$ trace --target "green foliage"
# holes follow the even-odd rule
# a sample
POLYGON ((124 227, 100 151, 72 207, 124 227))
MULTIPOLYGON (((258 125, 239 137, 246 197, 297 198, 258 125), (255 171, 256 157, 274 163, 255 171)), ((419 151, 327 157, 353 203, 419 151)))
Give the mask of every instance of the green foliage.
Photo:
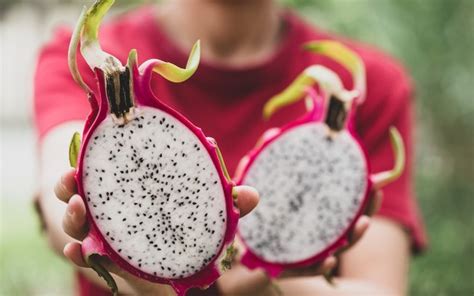
POLYGON ((474 252, 473 232, 474 226, 472 199, 474 195, 474 187, 470 184, 461 180, 446 180, 420 175, 417 179, 417 189, 424 215, 430 241, 429 249, 414 261, 410 275, 410 285, 411 295, 473 295, 474 289, 472 256, 474 252))

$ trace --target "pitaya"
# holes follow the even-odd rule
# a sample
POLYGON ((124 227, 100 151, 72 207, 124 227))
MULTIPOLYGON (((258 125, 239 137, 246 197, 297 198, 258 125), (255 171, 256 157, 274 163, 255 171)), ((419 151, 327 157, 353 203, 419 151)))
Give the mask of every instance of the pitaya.
POLYGON ((138 67, 136 53, 133 49, 128 58, 128 64, 124 67, 118 59, 102 50, 98 41, 98 29, 103 17, 113 4, 113 0, 97 1, 88 11, 85 7, 71 39, 69 55, 70 68, 75 80, 87 93, 92 110, 86 121, 83 133, 84 139, 81 146, 78 133, 73 138, 70 148, 70 163, 77 168, 76 179, 78 190, 86 205, 90 231, 82 244, 82 253, 87 263, 107 281, 113 292, 117 294, 117 287, 113 279, 100 263, 99 256, 106 256, 120 267, 132 274, 149 281, 171 285, 180 296, 192 287, 205 288, 213 283, 229 263, 239 215, 233 199, 233 185, 227 172, 216 143, 212 138, 206 138, 201 130, 176 111, 165 105, 152 94, 150 82, 154 71, 172 82, 181 82, 193 75, 199 64, 200 49, 199 42, 194 45, 185 69, 159 60, 149 60, 138 67), (94 92, 82 79, 77 67, 76 54, 79 43, 84 58, 93 71, 98 82, 98 93, 94 92))
POLYGON ((269 100, 264 107, 264 117, 268 118, 281 107, 305 98, 309 112, 303 117, 280 129, 272 129, 264 135, 255 148, 244 159, 242 168, 236 177, 237 184, 253 185, 259 192, 261 200, 257 208, 240 222, 238 233, 245 246, 242 263, 250 268, 263 268, 271 277, 278 276, 284 269, 302 267, 317 263, 340 250, 348 244, 348 236, 358 217, 362 215, 372 192, 395 179, 401 174, 404 164, 404 151, 402 139, 395 128, 390 128, 390 135, 395 155, 395 167, 389 171, 369 176, 369 165, 366 154, 358 139, 350 119, 354 110, 352 102, 361 103, 365 94, 365 68, 359 57, 343 45, 333 41, 310 42, 306 47, 315 52, 332 57, 347 68, 353 75, 354 90, 345 90, 339 77, 332 71, 320 65, 310 66, 283 92, 269 100), (313 88, 313 84, 319 84, 319 93, 313 88))

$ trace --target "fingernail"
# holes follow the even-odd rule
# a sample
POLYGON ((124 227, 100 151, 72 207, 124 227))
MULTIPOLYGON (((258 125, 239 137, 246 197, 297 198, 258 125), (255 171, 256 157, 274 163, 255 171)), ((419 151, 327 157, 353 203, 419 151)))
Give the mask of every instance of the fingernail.
POLYGON ((63 253, 66 257, 66 254, 69 248, 69 244, 71 243, 67 243, 63 248, 63 253))

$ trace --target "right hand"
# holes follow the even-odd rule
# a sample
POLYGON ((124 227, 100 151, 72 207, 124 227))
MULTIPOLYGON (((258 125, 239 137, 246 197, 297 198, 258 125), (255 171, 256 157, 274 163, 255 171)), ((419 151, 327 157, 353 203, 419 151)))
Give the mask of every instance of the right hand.
MULTIPOLYGON (((88 225, 86 215, 86 208, 83 200, 77 193, 77 189, 74 176, 77 171, 71 170, 65 173, 55 187, 55 193, 58 199, 68 204, 64 215, 62 225, 64 232, 76 240, 81 241, 88 235, 88 225)), ((137 294, 142 295, 166 295, 173 294, 172 289, 168 286, 149 282, 139 278, 125 271, 106 258, 103 258, 101 263, 105 266, 108 271, 115 274, 124 279, 137 294)), ((253 188, 246 186, 235 186, 237 193, 237 207, 239 208, 241 217, 250 212, 258 204, 258 194, 253 188)), ((89 267, 85 261, 82 254, 80 242, 73 242, 65 245, 63 252, 68 259, 77 266, 87 268, 89 267)))

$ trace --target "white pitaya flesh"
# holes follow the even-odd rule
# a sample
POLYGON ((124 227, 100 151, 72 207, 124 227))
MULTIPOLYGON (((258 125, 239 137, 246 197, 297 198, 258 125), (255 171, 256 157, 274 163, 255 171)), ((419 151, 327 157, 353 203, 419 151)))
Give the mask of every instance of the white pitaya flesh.
POLYGON ((151 75, 154 71, 173 82, 181 82, 187 79, 195 72, 199 62, 199 42, 193 47, 186 69, 158 60, 150 60, 137 67, 136 51, 131 52, 126 66, 122 66, 119 60, 102 50, 97 39, 98 28, 103 16, 113 4, 113 0, 100 0, 82 13, 71 42, 69 57, 71 71, 76 81, 87 93, 92 109, 84 128, 82 145, 77 132, 74 136, 70 148, 70 163, 77 168, 76 179, 79 193, 85 201, 90 231, 88 237, 82 242, 82 251, 87 263, 106 280, 113 292, 117 294, 117 287, 112 277, 99 262, 96 256, 104 256, 131 274, 153 282, 170 284, 180 296, 192 287, 205 288, 212 284, 229 264, 239 214, 235 207, 232 194, 233 186, 216 143, 212 138, 206 138, 202 131, 177 112, 159 101, 152 93, 150 86, 151 75), (76 50, 80 43, 83 56, 96 75, 99 92, 93 92, 91 87, 85 83, 77 69, 76 50))
POLYGON ((323 125, 305 124, 286 132, 266 146, 248 169, 242 183, 258 188, 263 200, 255 211, 242 221, 239 230, 247 245, 258 255, 271 262, 288 263, 303 261, 324 250, 326 246, 334 242, 352 220, 364 199, 367 188, 367 170, 364 154, 348 133, 341 134, 333 140, 328 139, 327 130, 323 125))
POLYGON ((141 107, 135 111, 135 119, 124 125, 117 125, 110 115, 93 132, 85 152, 82 175, 83 187, 93 221, 100 226, 107 242, 132 265, 148 273, 167 278, 182 278, 190 276, 205 267, 214 257, 222 247, 227 223, 225 194, 216 168, 206 149, 197 136, 178 120, 165 112, 148 107, 141 107))

